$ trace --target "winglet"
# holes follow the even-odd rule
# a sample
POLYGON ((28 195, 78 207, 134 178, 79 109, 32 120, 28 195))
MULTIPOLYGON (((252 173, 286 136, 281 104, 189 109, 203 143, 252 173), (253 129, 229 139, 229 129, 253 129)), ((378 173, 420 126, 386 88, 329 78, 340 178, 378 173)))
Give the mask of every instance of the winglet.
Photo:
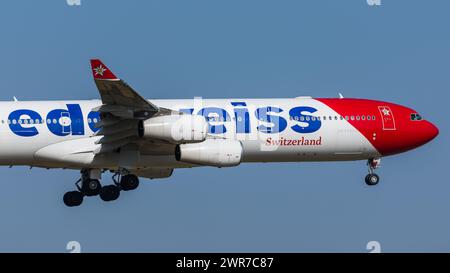
POLYGON ((94 79, 107 80, 118 80, 118 78, 113 74, 111 70, 98 59, 92 59, 90 60, 91 64, 91 67, 94 79))

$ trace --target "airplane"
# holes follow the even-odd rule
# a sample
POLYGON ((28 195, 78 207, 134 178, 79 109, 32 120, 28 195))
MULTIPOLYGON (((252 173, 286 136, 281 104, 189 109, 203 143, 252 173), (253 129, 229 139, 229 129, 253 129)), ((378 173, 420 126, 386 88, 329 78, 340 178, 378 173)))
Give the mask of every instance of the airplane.
POLYGON ((18 165, 51 169, 56 168, 80 170, 80 176, 75 185, 75 190, 64 193, 63 203, 70 207, 80 206, 85 197, 98 196, 105 201, 114 201, 124 192, 136 189, 139 185, 139 178, 169 178, 175 169, 205 166, 216 167, 231 167, 250 162, 289 162, 366 160, 369 169, 364 182, 371 187, 378 184, 380 177, 373 171, 380 166, 381 158, 401 153, 421 146, 435 138, 439 132, 438 128, 413 109, 394 103, 368 99, 344 98, 340 93, 338 98, 315 98, 302 96, 293 98, 249 99, 240 98, 220 99, 173 99, 169 100, 145 99, 126 83, 120 79, 99 59, 91 59, 92 75, 102 99, 59 101, 20 101, 0 102, 0 131, 2 142, 0 146, 0 165, 11 166, 18 165), (100 182, 103 172, 112 172, 113 184, 103 186, 100 182))

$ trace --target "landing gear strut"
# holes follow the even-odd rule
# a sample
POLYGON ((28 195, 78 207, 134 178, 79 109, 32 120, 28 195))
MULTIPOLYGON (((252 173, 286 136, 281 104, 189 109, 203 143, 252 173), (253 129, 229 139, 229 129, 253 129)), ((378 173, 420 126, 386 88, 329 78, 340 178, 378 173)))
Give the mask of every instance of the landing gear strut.
POLYGON ((367 161, 368 169, 369 174, 366 175, 365 180, 366 184, 370 186, 373 186, 378 184, 380 179, 378 175, 374 173, 374 170, 380 166, 381 159, 377 158, 379 159, 370 159, 367 161))

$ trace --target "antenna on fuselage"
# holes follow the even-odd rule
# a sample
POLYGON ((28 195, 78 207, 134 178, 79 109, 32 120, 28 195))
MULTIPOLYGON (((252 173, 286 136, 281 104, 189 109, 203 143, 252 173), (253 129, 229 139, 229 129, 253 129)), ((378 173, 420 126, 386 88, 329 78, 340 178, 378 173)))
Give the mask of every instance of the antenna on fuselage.
POLYGON ((341 94, 343 93, 338 93, 340 99, 344 98, 345 97, 341 94))
POLYGON ((19 100, 14 96, 13 95, 13 100, 16 102, 19 100))

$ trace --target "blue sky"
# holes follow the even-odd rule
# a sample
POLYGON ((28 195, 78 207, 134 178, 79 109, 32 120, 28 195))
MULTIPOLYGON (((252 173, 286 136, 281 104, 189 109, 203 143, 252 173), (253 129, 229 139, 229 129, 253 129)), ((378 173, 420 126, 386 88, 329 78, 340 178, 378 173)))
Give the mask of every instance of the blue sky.
POLYGON ((30 100, 99 98, 91 76, 88 59, 98 57, 143 95, 149 98, 293 97, 303 95, 318 97, 336 97, 339 91, 347 97, 373 98, 399 103, 415 109, 440 128, 440 136, 432 142, 414 151, 382 159, 379 186, 369 187, 364 184, 366 162, 248 164, 233 168, 201 168, 175 171, 171 178, 164 180, 143 180, 138 191, 124 193, 117 202, 105 203, 97 198, 87 198, 80 208, 66 208, 62 202, 63 193, 72 189, 79 174, 75 171, 30 169, 26 167, 2 168, 0 199, 0 252, 66 252, 67 241, 79 241, 84 252, 209 252, 311 252, 366 252, 366 242, 377 240, 385 252, 410 251, 450 252, 450 219, 448 215, 450 204, 450 185, 447 173, 449 148, 449 121, 444 110, 448 108, 450 80, 449 1, 393 1, 383 0, 380 7, 371 7, 363 0, 338 1, 194 0, 167 1, 81 0, 81 6, 68 6, 65 0, 51 1, 20 0, 3 2, 0 11, 1 38, 0 49, 1 100, 30 100))

